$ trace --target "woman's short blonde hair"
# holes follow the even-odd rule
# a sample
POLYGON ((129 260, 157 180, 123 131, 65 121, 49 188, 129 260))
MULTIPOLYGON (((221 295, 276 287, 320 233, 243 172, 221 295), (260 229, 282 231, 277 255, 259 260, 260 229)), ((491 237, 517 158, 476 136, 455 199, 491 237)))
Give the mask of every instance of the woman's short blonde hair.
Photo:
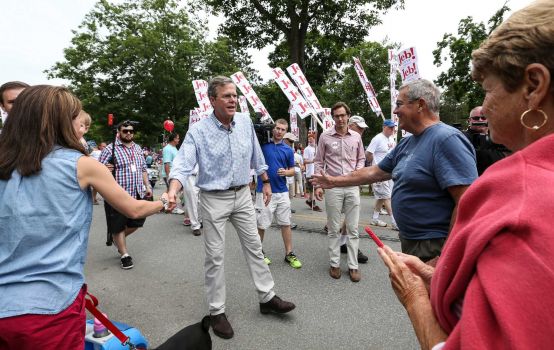
POLYGON ((539 0, 514 13, 498 27, 489 36, 472 55, 472 75, 474 80, 481 82, 486 75, 491 74, 499 77, 507 91, 514 92, 521 84, 525 69, 529 64, 536 63, 543 64, 554 78, 554 0, 539 0))

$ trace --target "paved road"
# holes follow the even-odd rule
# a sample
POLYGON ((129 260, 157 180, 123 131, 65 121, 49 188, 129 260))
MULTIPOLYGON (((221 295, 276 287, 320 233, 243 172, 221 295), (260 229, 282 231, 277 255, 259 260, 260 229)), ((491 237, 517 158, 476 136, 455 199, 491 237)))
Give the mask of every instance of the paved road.
MULTIPOLYGON (((212 335, 215 349, 418 349, 418 344, 407 316, 391 289, 387 271, 381 262, 371 240, 364 233, 359 247, 369 255, 369 264, 360 265, 362 280, 355 285, 348 279, 346 257, 342 257, 343 278, 335 281, 328 276, 327 238, 321 231, 325 223, 325 213, 312 213, 302 199, 294 199, 292 207, 297 210, 292 219, 300 226, 293 233, 294 250, 304 264, 300 270, 294 270, 285 263, 282 239, 277 228, 270 228, 265 234, 264 250, 273 260, 271 271, 276 283, 276 293, 285 299, 295 302, 298 308, 287 315, 262 315, 259 311, 257 297, 234 230, 230 224, 227 229, 226 256, 225 263, 227 287, 227 315, 235 331, 234 339, 224 340, 212 335)), ((147 219, 145 227, 129 238, 128 245, 136 267, 130 270, 122 270, 119 266, 119 258, 114 247, 105 247, 105 220, 103 206, 94 206, 94 218, 90 235, 89 250, 85 272, 90 291, 100 299, 100 307, 111 319, 127 323, 141 330, 153 348, 185 326, 199 321, 207 312, 203 282, 203 250, 202 237, 193 237, 190 228, 182 226, 182 215, 157 214, 147 219)), ((396 231, 374 227, 375 233, 394 249, 400 249, 396 231)), ((372 198, 365 195, 362 199, 362 210, 360 228, 369 223, 372 198)), ((382 220, 391 222, 386 215, 382 220)))

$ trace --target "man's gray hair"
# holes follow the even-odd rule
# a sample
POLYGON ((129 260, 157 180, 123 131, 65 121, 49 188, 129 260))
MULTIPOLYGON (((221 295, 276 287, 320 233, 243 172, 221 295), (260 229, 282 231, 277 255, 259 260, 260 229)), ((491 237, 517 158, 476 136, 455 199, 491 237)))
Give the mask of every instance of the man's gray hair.
POLYGON ((230 84, 234 84, 234 82, 229 77, 221 76, 216 76, 209 81, 208 86, 208 96, 211 97, 217 97, 217 89, 218 87, 230 84))
POLYGON ((438 115, 440 106, 440 91, 435 84, 428 80, 423 79, 419 79, 406 83, 401 86, 399 90, 407 88, 407 97, 409 101, 414 101, 421 98, 421 99, 425 100, 430 111, 438 115))

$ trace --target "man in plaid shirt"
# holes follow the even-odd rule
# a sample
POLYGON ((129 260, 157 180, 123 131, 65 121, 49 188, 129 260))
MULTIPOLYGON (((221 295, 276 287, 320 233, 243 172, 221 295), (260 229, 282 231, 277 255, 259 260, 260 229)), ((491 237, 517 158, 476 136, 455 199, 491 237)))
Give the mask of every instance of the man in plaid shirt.
MULTIPOLYGON (((109 144, 102 152, 99 159, 101 163, 105 164, 111 169, 115 166, 115 181, 134 198, 139 199, 152 196, 152 189, 149 184, 145 161, 141 147, 133 142, 135 132, 133 123, 129 121, 125 121, 118 125, 118 136, 115 142, 115 153, 113 153, 113 144, 109 144), (111 159, 113 154, 115 160, 111 159)), ((129 269, 133 267, 133 262, 131 257, 128 253, 126 245, 126 236, 135 232, 138 228, 143 226, 145 219, 131 219, 124 216, 104 201, 108 233, 108 239, 107 244, 111 245, 113 239, 121 256, 121 267, 124 269, 129 269)))

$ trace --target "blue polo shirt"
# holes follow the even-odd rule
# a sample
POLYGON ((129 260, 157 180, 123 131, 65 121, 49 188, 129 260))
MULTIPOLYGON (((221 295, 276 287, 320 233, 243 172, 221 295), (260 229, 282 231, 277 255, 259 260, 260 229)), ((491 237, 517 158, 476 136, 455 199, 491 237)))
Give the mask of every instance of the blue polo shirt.
POLYGON ((392 174, 394 185, 391 199, 394 217, 400 230, 400 237, 405 239, 418 240, 447 237, 451 218, 455 203, 448 191, 449 187, 460 185, 470 185, 477 177, 475 154, 473 147, 466 137, 459 131, 441 122, 427 128, 419 135, 413 135, 405 138, 377 165, 384 171, 392 174))
MULTIPOLYGON (((262 151, 268 168, 267 172, 270 182, 271 188, 273 193, 279 193, 288 192, 286 177, 277 175, 278 168, 294 168, 294 154, 292 148, 283 142, 282 141, 276 144, 272 142, 264 145, 262 145, 262 151)), ((262 192, 262 181, 260 176, 258 179, 257 192, 262 192)))

